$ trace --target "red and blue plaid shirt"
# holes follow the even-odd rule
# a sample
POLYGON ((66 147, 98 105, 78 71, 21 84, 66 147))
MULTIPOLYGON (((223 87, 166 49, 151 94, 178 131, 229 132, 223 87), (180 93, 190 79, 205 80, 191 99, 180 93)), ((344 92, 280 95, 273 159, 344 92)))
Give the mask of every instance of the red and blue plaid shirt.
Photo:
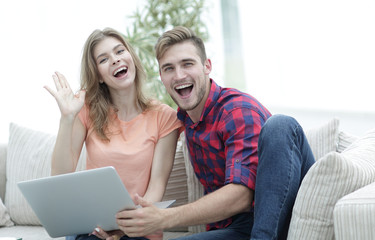
MULTIPOLYGON (((230 183, 241 184, 254 190, 258 160, 257 150, 259 133, 266 120, 271 116, 271 113, 253 97, 234 89, 219 87, 211 78, 211 89, 201 116, 199 121, 194 124, 185 111, 178 109, 178 118, 185 124, 185 135, 193 167, 196 175, 204 187, 205 194, 212 192, 230 183)), ((232 222, 231 218, 219 222, 207 224, 207 230, 225 228, 232 222)))

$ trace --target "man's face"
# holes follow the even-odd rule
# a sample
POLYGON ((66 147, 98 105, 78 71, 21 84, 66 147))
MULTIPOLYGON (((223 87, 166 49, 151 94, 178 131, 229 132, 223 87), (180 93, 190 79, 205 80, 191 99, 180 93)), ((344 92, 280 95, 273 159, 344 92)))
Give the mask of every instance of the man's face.
POLYGON ((208 95, 210 83, 209 78, 209 74, 211 70, 211 63, 209 59, 205 60, 204 64, 203 64, 193 43, 188 41, 176 44, 169 48, 159 60, 160 72, 161 79, 166 88, 166 89, 178 106, 185 111, 192 111, 197 109, 197 107, 203 109, 205 101, 208 95))

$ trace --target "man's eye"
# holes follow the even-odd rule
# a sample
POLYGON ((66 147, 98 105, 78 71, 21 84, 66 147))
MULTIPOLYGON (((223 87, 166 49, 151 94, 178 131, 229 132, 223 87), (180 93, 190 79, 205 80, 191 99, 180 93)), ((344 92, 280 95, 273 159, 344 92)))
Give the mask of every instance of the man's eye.
POLYGON ((170 67, 166 67, 165 69, 164 67, 164 72, 167 72, 172 70, 174 68, 170 67))

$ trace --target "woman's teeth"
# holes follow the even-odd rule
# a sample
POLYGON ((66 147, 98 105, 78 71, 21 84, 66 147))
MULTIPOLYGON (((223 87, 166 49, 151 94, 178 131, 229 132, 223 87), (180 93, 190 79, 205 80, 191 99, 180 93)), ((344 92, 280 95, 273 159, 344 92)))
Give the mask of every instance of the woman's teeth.
POLYGON ((123 72, 121 71, 125 71, 126 73, 127 69, 126 67, 122 67, 118 69, 114 72, 113 76, 115 76, 116 77, 118 73, 123 72))

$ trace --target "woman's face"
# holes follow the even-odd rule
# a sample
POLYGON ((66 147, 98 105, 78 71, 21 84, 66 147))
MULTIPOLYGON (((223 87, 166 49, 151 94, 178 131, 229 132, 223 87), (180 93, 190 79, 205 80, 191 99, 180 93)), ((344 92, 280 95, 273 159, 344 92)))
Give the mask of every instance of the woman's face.
POLYGON ((113 37, 107 37, 97 44, 94 49, 94 56, 98 70, 100 74, 100 81, 105 82, 110 89, 120 90, 129 88, 129 86, 133 86, 136 74, 136 70, 133 59, 126 47, 117 39, 113 37))

